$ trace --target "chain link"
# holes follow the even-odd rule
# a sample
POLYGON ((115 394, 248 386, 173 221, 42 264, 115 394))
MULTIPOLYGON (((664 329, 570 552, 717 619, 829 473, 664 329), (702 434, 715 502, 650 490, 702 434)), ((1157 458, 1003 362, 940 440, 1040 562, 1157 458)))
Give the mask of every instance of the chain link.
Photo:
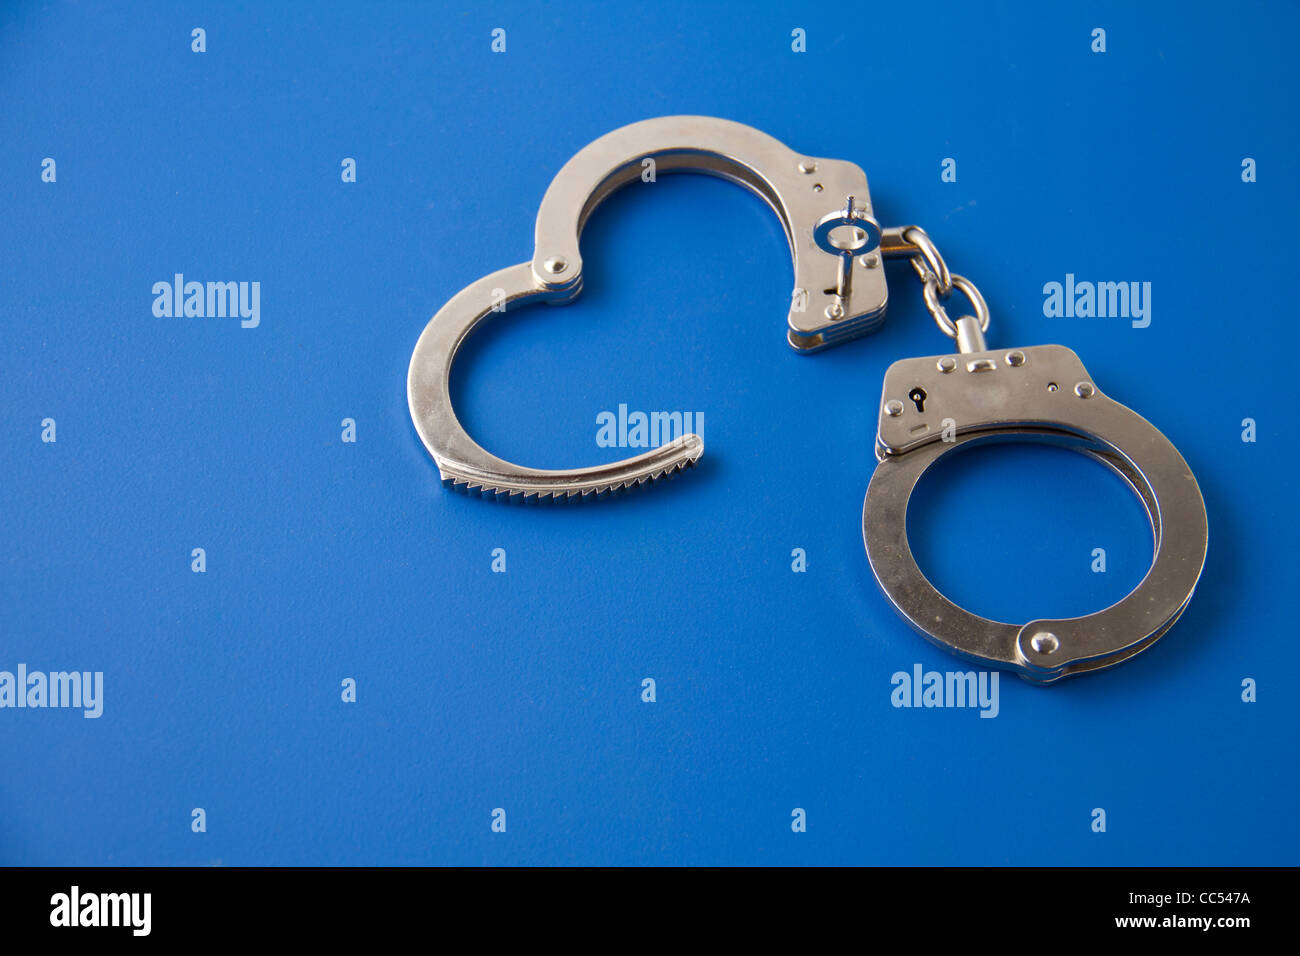
POLYGON ((916 225, 884 229, 881 244, 882 255, 888 258, 907 257, 923 286, 923 295, 927 309, 943 333, 954 340, 957 336, 956 325, 948 315, 944 302, 949 298, 954 288, 960 290, 970 302, 982 332, 987 332, 990 316, 986 301, 975 285, 963 276, 951 272, 939 251, 926 232, 916 225))

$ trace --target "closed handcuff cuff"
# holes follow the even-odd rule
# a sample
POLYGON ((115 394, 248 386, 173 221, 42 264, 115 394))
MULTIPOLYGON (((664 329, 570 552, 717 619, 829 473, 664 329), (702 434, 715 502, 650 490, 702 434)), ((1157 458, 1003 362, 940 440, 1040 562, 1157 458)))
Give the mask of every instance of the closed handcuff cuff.
POLYGON ((690 434, 634 458, 587 468, 545 471, 518 466, 489 454, 471 439, 454 414, 448 382, 456 353, 471 332, 496 311, 540 302, 566 304, 582 292, 581 231, 593 211, 615 190, 639 179, 651 159, 657 173, 690 172, 719 176, 746 187, 767 202, 784 226, 793 257, 795 288, 788 317, 788 343, 798 351, 812 352, 873 332, 882 324, 888 296, 882 258, 907 257, 923 284, 925 304, 942 331, 956 343, 956 353, 893 362, 885 374, 876 444, 877 464, 863 503, 863 534, 869 563, 882 591, 904 619, 932 642, 962 657, 1042 684, 1120 663, 1152 645, 1176 622, 1190 600, 1206 559, 1207 517, 1197 481, 1176 448, 1152 424, 1098 390, 1074 351, 1056 344, 993 350, 985 345, 989 309, 974 283, 950 271, 925 231, 915 226, 881 229, 873 217, 865 173, 852 162, 803 156, 756 129, 732 121, 702 116, 673 116, 634 123, 600 137, 569 160, 546 191, 537 216, 534 259, 487 275, 461 291, 433 316, 417 342, 409 367, 408 400, 415 427, 447 486, 497 497, 526 500, 587 498, 643 484, 695 464, 704 449, 701 438, 690 434), (983 443, 1012 440, 1051 443, 1075 449, 1112 469, 1127 483, 1144 505, 1154 536, 1153 564, 1135 589, 1114 605, 1086 616, 1016 625, 988 620, 953 604, 931 585, 916 564, 905 529, 909 499, 925 472, 945 455, 983 443), (955 288, 970 301, 974 314, 950 319, 944 303, 955 288))

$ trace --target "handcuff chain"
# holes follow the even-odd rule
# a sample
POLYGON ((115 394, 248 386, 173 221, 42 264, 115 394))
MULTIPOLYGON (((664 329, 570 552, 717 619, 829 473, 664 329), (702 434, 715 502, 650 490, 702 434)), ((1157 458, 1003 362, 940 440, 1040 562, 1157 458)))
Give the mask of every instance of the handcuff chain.
POLYGON ((990 316, 986 301, 974 283, 962 276, 951 272, 939 251, 924 229, 915 225, 883 229, 880 247, 884 258, 908 258, 922 285, 926 307, 943 333, 953 340, 957 338, 957 327, 948 315, 944 303, 950 296, 955 287, 967 297, 979 322, 981 332, 987 332, 990 316))

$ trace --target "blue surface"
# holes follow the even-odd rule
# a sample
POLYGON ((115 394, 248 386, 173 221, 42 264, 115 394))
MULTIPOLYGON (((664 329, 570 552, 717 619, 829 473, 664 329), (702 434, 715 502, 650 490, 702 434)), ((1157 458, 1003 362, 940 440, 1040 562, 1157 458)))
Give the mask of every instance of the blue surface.
MULTIPOLYGON (((0 709, 0 862, 44 864, 631 863, 864 863, 1297 864, 1295 572, 1294 334, 1296 9, 1288 5, 995 5, 918 14, 905 4, 753 5, 733 14, 701 4, 388 6, 48 5, 9 2, 0 13, 0 136, 3 492, 0 669, 104 671, 103 717, 66 710, 0 709), (945 352, 908 269, 891 266, 892 315, 880 334, 810 357, 783 342, 791 263, 778 222, 754 196, 719 180, 675 176, 611 199, 583 236, 588 288, 572 307, 524 310, 490 323, 458 364, 453 396, 465 425, 487 449, 529 465, 565 468, 624 456, 595 442, 597 413, 618 408, 703 412, 707 452, 700 468, 661 488, 584 507, 511 508, 446 492, 409 422, 405 370, 423 324, 456 291, 487 272, 530 258, 535 210, 550 178, 582 145, 625 122, 687 111, 746 122, 811 155, 850 159, 866 168, 882 223, 920 222, 991 302, 995 345, 1065 344, 1077 351, 1099 386, 1165 431, 1197 473, 1211 520, 1209 563, 1189 612, 1161 644, 1121 668, 1043 691, 1004 675, 996 720, 969 709, 893 708, 891 674, 965 668, 908 630, 878 592, 863 553, 860 522, 882 373, 896 358, 945 352), (191 279, 260 281, 262 322, 153 316, 151 287, 179 271, 191 279), (1153 283, 1152 322, 1044 317, 1042 286, 1065 277, 1153 283), (1258 183, 1241 182, 1242 157, 1258 160, 1258 183), (507 53, 489 51, 492 28, 507 29, 507 53), (342 158, 357 159, 358 182, 340 182, 342 158), (1092 28, 1107 29, 1107 53, 1090 52, 1092 28), (940 182, 943 158, 957 158, 958 182, 940 182), (207 29, 207 52, 190 52, 194 26, 207 29), (791 52, 793 28, 806 29, 808 53, 791 52), (807 550, 807 573, 792 573, 792 548, 807 550), (42 158, 57 160, 57 182, 41 182, 42 158), (340 441, 342 419, 356 419, 357 443, 340 441), (1258 681, 1258 703, 1241 701, 1243 679, 1258 681), (506 549, 507 573, 491 572, 492 549, 506 549), (506 809, 507 832, 491 832, 492 809, 506 809), (792 809, 807 810, 807 833, 792 832, 792 809), (41 442, 42 419, 57 421, 57 442, 41 442)), ((1129 590, 1150 554, 1141 512, 1115 478, 1063 451, 1005 450, 948 467, 926 486, 911 529, 923 566, 956 600, 1006 618, 1093 611, 1129 590), (1107 549, 1107 573, 1090 570, 1095 547, 1107 549)))

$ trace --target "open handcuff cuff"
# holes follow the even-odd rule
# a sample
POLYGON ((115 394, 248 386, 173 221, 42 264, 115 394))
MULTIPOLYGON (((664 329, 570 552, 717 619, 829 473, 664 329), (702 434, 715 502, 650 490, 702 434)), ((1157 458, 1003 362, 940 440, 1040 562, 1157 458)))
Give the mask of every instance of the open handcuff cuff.
POLYGON ((549 471, 522 467, 491 455, 472 440, 455 417, 448 386, 456 352, 481 321, 498 311, 539 302, 567 304, 582 292, 581 232, 591 213, 616 189, 640 179, 649 159, 656 173, 691 172, 718 176, 740 184, 766 201, 785 227, 793 258, 795 287, 788 316, 787 342, 799 352, 819 350, 875 331, 883 322, 888 294, 882 258, 907 257, 922 282, 926 306, 943 332, 956 342, 956 353, 893 362, 885 374, 876 445, 877 464, 863 503, 863 534, 869 563, 882 591, 900 614, 929 640, 960 656, 1042 684, 1120 663, 1150 646, 1175 623, 1191 599, 1205 561, 1208 529, 1204 504, 1197 482, 1176 448, 1152 424, 1098 390, 1074 351, 1056 344, 997 350, 986 347, 989 309, 974 283, 950 271, 929 236, 917 226, 882 229, 873 217, 865 173, 850 161, 805 157, 755 128, 705 116, 672 116, 637 122, 598 138, 568 161, 549 186, 538 211, 534 259, 487 275, 462 290, 434 315, 417 342, 408 371, 408 400, 416 431, 436 462, 444 484, 483 495, 527 500, 588 498, 647 483, 694 464, 704 450, 701 438, 689 434, 634 458, 588 468, 549 471), (979 444, 1012 439, 1063 445, 1089 456, 1117 473, 1142 501, 1154 535, 1152 566, 1135 589, 1115 605, 1082 617, 1011 624, 984 619, 949 602, 922 574, 909 547, 906 522, 909 499, 925 472, 944 455, 979 444), (974 315, 949 318, 944 302, 956 288, 970 301, 974 315))

